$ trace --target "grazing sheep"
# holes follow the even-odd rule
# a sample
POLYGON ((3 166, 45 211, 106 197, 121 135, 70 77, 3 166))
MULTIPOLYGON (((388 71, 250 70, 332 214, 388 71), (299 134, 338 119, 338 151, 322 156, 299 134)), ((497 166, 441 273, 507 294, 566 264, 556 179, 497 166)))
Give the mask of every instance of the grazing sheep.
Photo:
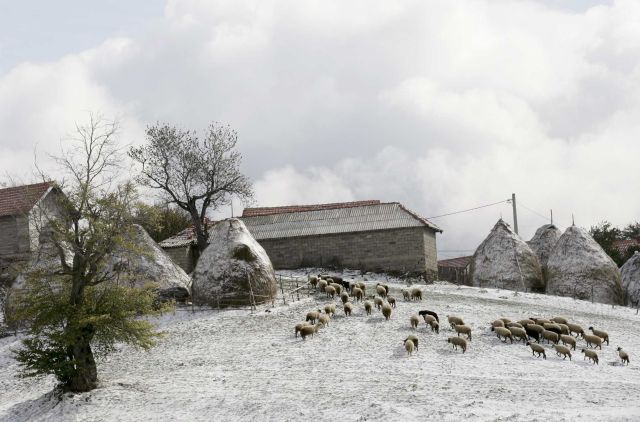
POLYGON ((411 340, 414 344, 416 350, 418 350, 418 346, 419 340, 417 336, 413 335, 409 335, 404 341, 411 340))
POLYGON ((587 328, 595 335, 601 338, 602 338, 602 340, 607 342, 607 345, 609 345, 609 336, 607 332, 600 330, 595 329, 592 327, 587 328))
POLYGON ((301 328, 309 324, 307 322, 303 322, 295 325, 295 337, 297 338, 299 331, 300 333, 301 328))
POLYGON ((333 286, 326 286, 324 289, 327 297, 335 298, 336 290, 333 286))
POLYGON ((439 334, 439 325, 438 321, 434 320, 430 322, 429 323, 429 324, 432 330, 436 332, 436 334, 439 334))
POLYGON ((550 321, 561 324, 565 324, 565 326, 568 322, 568 319, 563 317, 555 317, 550 319, 552 320, 550 321))
POLYGON ((345 292, 343 292, 340 294, 340 298, 343 304, 347 303, 349 300, 349 295, 345 292))
POLYGON ((409 300, 410 298, 410 294, 408 290, 404 289, 402 289, 402 293, 404 300, 409 300))
POLYGON ((372 310, 372 306, 371 302, 367 301, 365 301, 364 304, 364 308, 367 315, 371 315, 372 310))
POLYGON ((356 287, 360 288, 363 292, 363 296, 366 292, 366 284, 365 286, 364 282, 357 282, 356 285, 356 287))
POLYGON ((437 313, 434 312, 429 310, 420 310, 418 314, 424 318, 426 314, 427 315, 431 315, 432 316, 439 322, 439 318, 437 314, 437 313))
POLYGON ((496 327, 504 327, 505 325, 503 321, 499 319, 494 321, 491 324, 491 331, 494 331, 496 327))
POLYGON ((384 303, 381 297, 375 297, 374 300, 375 307, 380 310, 384 303))
POLYGON ((546 353, 544 347, 538 344, 528 342, 525 344, 531 347, 532 351, 532 355, 538 354, 538 357, 542 356, 546 361, 546 353))
POLYGON ((468 339, 471 340, 472 338, 471 331, 471 327, 466 325, 456 325, 455 324, 454 329, 459 337, 461 333, 462 334, 466 334, 468 339))
POLYGON ((579 325, 577 324, 567 323, 566 325, 568 326, 570 333, 571 334, 575 333, 576 335, 576 337, 581 336, 583 337, 584 336, 584 332, 583 328, 579 325))
POLYGON ((515 327, 519 328, 523 328, 523 327, 520 323, 516 322, 509 322, 511 323, 507 323, 506 326, 508 328, 515 327))
POLYGON ((405 350, 406 350, 408 355, 411 356, 414 350, 414 345, 413 341, 409 341, 405 340, 404 342, 405 350))
POLYGON ((542 337, 549 343, 550 342, 554 342, 552 343, 557 344, 559 340, 559 334, 545 329, 542 333, 542 337))
POLYGON ((508 337, 512 344, 513 342, 513 338, 512 334, 510 330, 504 327, 495 327, 495 331, 499 339, 504 338, 502 341, 506 343, 508 337))
POLYGON ((385 290, 385 292, 388 296, 389 290, 389 286, 384 284, 378 283, 377 282, 376 286, 382 286, 385 290))
POLYGON ((320 312, 318 311, 310 311, 312 312, 308 312, 306 316, 306 321, 315 324, 319 317, 320 312))
POLYGON ((450 323, 452 330, 455 325, 464 325, 462 318, 455 316, 448 316, 450 315, 447 316, 448 319, 449 325, 450 323))
POLYGON ((345 316, 349 316, 352 314, 353 306, 351 303, 347 302, 348 303, 344 303, 344 310, 345 316))
POLYGON ((540 336, 544 329, 543 327, 536 324, 529 324, 525 326, 525 330, 530 339, 531 338, 535 339, 538 344, 540 341, 540 336))
POLYGON ((387 293, 387 291, 383 286, 378 284, 376 287, 376 292, 379 296, 383 298, 386 297, 387 293))
POLYGON ((300 334, 303 340, 306 340, 306 337, 310 335, 313 337, 315 333, 317 333, 319 328, 319 324, 315 324, 317 325, 308 325, 301 327, 300 332, 300 334))
POLYGON ((364 296, 364 294, 363 290, 357 287, 354 287, 352 290, 352 297, 354 297, 356 301, 356 302, 362 300, 364 296))
POLYGON ((465 353, 467 348, 467 343, 465 339, 458 337, 450 337, 447 339, 447 343, 453 344, 453 348, 457 350, 457 348, 459 345, 462 349, 463 353, 465 353))
POLYGON ((416 315, 412 315, 410 318, 410 323, 412 328, 417 329, 419 324, 419 317, 416 315))
POLYGON ((627 352, 623 351, 622 347, 618 347, 617 350, 619 353, 619 357, 621 358, 622 364, 627 363, 628 366, 629 364, 629 356, 627 352))
POLYGON ((568 335, 562 334, 560 337, 560 342, 561 340, 563 344, 567 345, 567 344, 571 346, 573 350, 576 350, 576 341, 574 337, 570 335, 568 335))
POLYGON ((341 285, 337 283, 333 282, 334 283, 329 283, 329 286, 333 287, 338 295, 340 295, 342 292, 342 285, 341 285))
POLYGON ((561 330, 561 334, 565 334, 566 335, 570 334, 570 332, 569 327, 565 324, 561 323, 557 323, 561 330))
POLYGON ((422 291, 421 289, 416 287, 411 290, 411 299, 414 300, 422 300, 422 291))
POLYGON ((386 304, 384 304, 381 309, 382 313, 385 318, 385 320, 389 320, 392 312, 392 309, 390 305, 386 304))
POLYGON ((506 327, 506 325, 512 322, 509 318, 500 318, 498 319, 502 320, 506 327))
POLYGON ((388 296, 387 297, 387 301, 394 309, 396 306, 396 302, 395 298, 388 296))
POLYGON ((522 339, 524 344, 528 341, 528 336, 525 329, 518 327, 513 326, 515 327, 510 327, 508 328, 511 333, 513 337, 518 338, 518 342, 521 338, 522 339))
POLYGON ((329 325, 330 318, 329 315, 325 314, 323 314, 319 316, 318 323, 322 325, 324 327, 329 325))
POLYGON ((587 347, 592 346, 594 346, 594 348, 598 348, 599 347, 602 351, 602 345, 603 339, 597 335, 585 334, 583 336, 584 339, 587 343, 587 347))
POLYGON ((435 317, 431 315, 424 315, 424 321, 428 324, 430 324, 431 321, 437 321, 435 317))
POLYGON ((319 281, 317 276, 313 275, 309 277, 309 283, 313 288, 317 288, 318 282, 319 281))
POLYGON ((318 284, 317 289, 323 291, 325 291, 325 289, 328 285, 327 281, 323 279, 322 279, 318 281, 318 284))
POLYGON ((571 361, 572 356, 569 348, 559 345, 553 345, 552 347, 556 350, 556 354, 559 356, 564 356, 562 360, 566 360, 567 355, 571 361))
POLYGON ((582 353, 585 355, 583 360, 587 359, 588 358, 595 364, 599 364, 599 359, 597 354, 594 350, 582 349, 582 353))
POLYGON ((325 305, 324 310, 326 314, 334 315, 336 311, 336 306, 333 302, 332 304, 329 304, 325 305))
POLYGON ((527 327, 525 326, 531 324, 535 324, 535 322, 533 320, 529 319, 522 319, 524 320, 519 320, 518 323, 522 325, 523 327, 527 327))

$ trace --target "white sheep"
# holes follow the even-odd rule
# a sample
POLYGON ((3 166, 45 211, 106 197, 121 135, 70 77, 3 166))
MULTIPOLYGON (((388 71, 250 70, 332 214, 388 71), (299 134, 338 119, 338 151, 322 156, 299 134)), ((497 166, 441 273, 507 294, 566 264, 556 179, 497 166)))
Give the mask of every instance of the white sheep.
POLYGON ((301 322, 303 323, 296 324, 295 327, 295 337, 297 338, 299 331, 300 333, 301 328, 307 325, 310 325, 306 322, 301 322))
POLYGON ((525 344, 531 347, 532 351, 532 355, 538 354, 538 357, 542 356, 546 361, 546 353, 544 347, 538 344, 528 342, 525 344))
POLYGON ((349 300, 349 295, 345 292, 343 292, 340 294, 340 298, 343 304, 347 303, 349 300))
POLYGON ((416 315, 412 315, 410 318, 410 323, 412 328, 417 329, 419 324, 419 317, 416 315))
POLYGON ((405 300, 409 300, 410 298, 410 294, 408 290, 404 289, 402 289, 402 293, 403 297, 405 300))
POLYGON ((352 297, 354 297, 356 301, 360 301, 363 299, 364 295, 364 294, 363 290, 358 287, 354 287, 352 290, 352 297))
POLYGON ((552 342, 555 344, 557 344, 559 340, 559 334, 545 329, 542 333, 542 337, 548 342, 552 342))
POLYGON ((513 337, 520 339, 524 341, 522 342, 525 343, 528 341, 528 336, 524 328, 516 327, 517 326, 513 326, 508 328, 510 332, 511 332, 513 337))
POLYGON ((306 337, 310 335, 313 337, 315 333, 317 333, 319 328, 319 324, 314 324, 316 325, 308 325, 301 327, 300 332, 300 334, 303 340, 306 340, 306 337))
POLYGON ((328 284, 331 286, 335 289, 337 294, 340 295, 342 291, 342 285, 341 285, 337 283, 332 282, 328 284))
POLYGON ((447 342, 453 345, 453 348, 457 350, 457 348, 459 345, 462 349, 463 353, 465 353, 467 348, 467 344, 466 340, 460 337, 448 337, 447 342))
POLYGON ((406 350, 408 355, 411 356, 414 350, 414 342, 410 340, 405 340, 404 342, 405 350, 406 350))
POLYGON ((461 333, 462 334, 466 334, 468 339, 470 340, 472 339, 471 328, 470 326, 464 325, 456 325, 455 324, 454 329, 457 333, 459 337, 461 333))
POLYGON ((385 303, 386 304, 383 304, 381 309, 382 313, 386 320, 389 320, 392 312, 392 310, 391 306, 385 303))
POLYGON ((344 310, 345 316, 349 316, 352 314, 353 306, 351 303, 347 302, 348 303, 344 303, 344 310))
POLYGON ((327 297, 335 298, 336 290, 333 286, 330 285, 324 288, 327 297))
POLYGON ((577 338, 579 336, 584 336, 584 331, 582 327, 580 325, 571 323, 567 323, 566 325, 568 326, 570 333, 570 334, 575 333, 577 338))
POLYGON ((306 317, 306 321, 315 324, 319 317, 320 312, 316 311, 311 311, 307 313, 306 317))
POLYGON ((432 323, 430 322, 433 321, 437 321, 435 317, 432 315, 425 314, 424 317, 424 321, 428 324, 432 323))
POLYGON ((330 318, 328 314, 323 314, 319 316, 318 323, 322 325, 323 327, 329 325, 330 318))
POLYGON ((568 356, 571 361, 572 356, 569 348, 565 347, 566 346, 556 345, 551 346, 556 350, 556 354, 559 356, 564 356, 563 361, 568 356))
POLYGON ((432 330, 436 332, 436 334, 439 334, 439 324, 437 320, 433 319, 433 320, 429 322, 429 324, 432 330))
POLYGON ((336 310, 336 305, 333 303, 325 305, 324 310, 326 314, 334 315, 336 310))
POLYGON ((416 287, 411 290, 411 299, 414 300, 422 300, 422 291, 420 288, 416 287))
POLYGON ((464 325, 463 319, 459 317, 455 316, 449 316, 448 314, 447 318, 448 318, 449 325, 450 323, 452 330, 455 325, 464 325))
POLYGON ((599 364, 599 359, 597 354, 594 350, 582 349, 582 353, 585 355, 583 360, 587 359, 588 358, 595 364, 599 364))
POLYGON ((600 330, 594 329, 593 327, 589 327, 589 330, 592 331, 593 334, 601 338, 602 338, 602 340, 607 342, 607 345, 609 345, 609 336, 607 332, 600 330))
POLYGON ((367 315, 371 315, 372 310, 372 306, 371 302, 367 301, 365 301, 364 304, 364 308, 367 315))
POLYGON ((376 287, 376 292, 379 296, 383 298, 386 297, 387 293, 386 289, 382 285, 378 284, 376 287))
POLYGON ((567 325, 566 324, 568 323, 568 319, 564 317, 555 317, 550 319, 552 320, 550 321, 554 322, 567 325))
POLYGON ((629 356, 627 352, 625 351, 623 351, 622 347, 618 347, 617 350, 619 353, 619 357, 621 358, 622 364, 627 363, 628 366, 629 364, 629 356))
POLYGON ((506 343, 507 338, 509 339, 512 344, 513 342, 513 338, 512 334, 510 330, 504 327, 495 327, 495 331, 499 339, 503 338, 503 340, 502 341, 506 343))
POLYGON ((381 309, 382 305, 383 307, 384 301, 379 297, 375 297, 374 300, 375 307, 378 309, 381 309))
POLYGON ((596 335, 586 334, 584 334, 583 337, 586 342, 588 347, 590 346, 594 346, 594 348, 598 348, 602 349, 602 342, 603 342, 602 338, 596 335))
POLYGON ((418 348, 419 340, 417 336, 413 335, 408 335, 406 339, 403 341, 411 340, 414 344, 416 350, 418 350, 418 348))
POLYGON ((574 337, 570 335, 568 335, 562 334, 560 337, 560 341, 562 341, 562 343, 566 345, 570 345, 573 350, 576 350, 576 341, 574 337))

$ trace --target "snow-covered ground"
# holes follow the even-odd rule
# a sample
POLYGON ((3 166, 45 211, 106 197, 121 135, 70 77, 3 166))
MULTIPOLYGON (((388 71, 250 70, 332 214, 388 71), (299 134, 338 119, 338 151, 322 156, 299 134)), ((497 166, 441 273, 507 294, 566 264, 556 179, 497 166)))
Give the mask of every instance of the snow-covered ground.
POLYGON ((389 322, 378 311, 368 317, 359 303, 352 317, 344 317, 338 299, 338 313, 327 328, 306 341, 294 337, 293 325, 304 320, 306 312, 320 308, 330 300, 318 294, 286 305, 262 306, 254 313, 244 310, 188 312, 179 311, 158 320, 168 336, 149 353, 124 346, 99 364, 101 387, 87 394, 65 395, 60 402, 51 393, 53 379, 16 379, 17 369, 9 351, 20 343, 15 337, 0 339, 0 421, 101 421, 182 420, 193 421, 338 420, 343 421, 472 420, 494 420, 511 421, 640 420, 640 318, 634 310, 557 297, 489 289, 479 289, 438 283, 423 287, 423 302, 404 302, 397 283, 392 285, 391 294, 399 300, 389 322), (608 331, 612 342, 600 352, 600 366, 585 362, 579 349, 586 345, 580 340, 572 361, 564 361, 548 348, 546 361, 533 357, 527 345, 501 343, 489 329, 489 321, 504 316, 516 320, 531 316, 551 316, 563 315, 586 328, 593 325, 608 331), (474 331, 467 353, 455 352, 445 339, 453 333, 446 325, 447 314, 461 315, 474 331), (439 313, 442 328, 438 336, 422 323, 417 331, 409 329, 409 317, 423 308, 439 313), (409 358, 401 341, 412 332, 420 338, 420 350, 409 358), (620 366, 616 350, 619 344, 630 353, 631 366, 620 366))

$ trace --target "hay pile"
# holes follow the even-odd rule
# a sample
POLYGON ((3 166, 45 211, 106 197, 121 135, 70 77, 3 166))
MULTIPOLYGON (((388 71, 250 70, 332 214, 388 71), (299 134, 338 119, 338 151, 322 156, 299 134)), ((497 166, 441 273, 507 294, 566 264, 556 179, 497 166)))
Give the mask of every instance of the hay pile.
POLYGON ((621 267, 621 276, 623 289, 624 293, 625 305, 636 307, 640 306, 640 252, 636 251, 632 257, 621 267))
POLYGON ((488 287, 503 288, 513 290, 544 291, 544 284, 541 267, 537 256, 531 249, 510 227, 507 223, 500 219, 495 225, 488 236, 480 245, 474 253, 471 263, 471 277, 473 285, 479 287, 488 287))
POLYGON ((251 235, 242 221, 232 218, 221 222, 215 225, 209 237, 210 243, 200 257, 193 274, 193 297, 194 303, 212 306, 238 306, 252 304, 251 292, 256 303, 261 303, 269 300, 277 294, 275 276, 271 262, 265 251, 251 235))
POLYGON ((575 226, 570 226, 558 241, 547 262, 548 279, 547 284, 547 293, 560 296, 565 296, 602 303, 613 304, 623 304, 623 296, 620 273, 616 264, 604 251, 596 241, 584 230, 575 226))
POLYGON ((554 224, 547 224, 538 228, 531 240, 527 243, 536 254, 542 268, 543 276, 545 283, 548 278, 547 269, 547 262, 549 257, 556 245, 562 233, 554 224))

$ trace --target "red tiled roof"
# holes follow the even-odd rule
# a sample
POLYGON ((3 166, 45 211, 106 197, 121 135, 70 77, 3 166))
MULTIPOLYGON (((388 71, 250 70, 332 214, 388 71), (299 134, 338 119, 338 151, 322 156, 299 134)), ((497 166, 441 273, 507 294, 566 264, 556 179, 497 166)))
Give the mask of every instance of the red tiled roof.
POLYGON ((618 240, 613 242, 612 247, 622 253, 626 252, 628 248, 633 247, 640 247, 640 238, 636 238, 634 239, 630 239, 618 240))
POLYGON ((28 213, 49 189, 54 185, 53 182, 44 182, 35 184, 12 187, 0 189, 0 216, 8 216, 28 213))
POLYGON ((452 258, 453 259, 439 260, 438 263, 438 267, 444 267, 465 268, 470 262, 473 256, 462 256, 464 257, 452 258))
POLYGON ((273 207, 267 207, 245 208, 243 211, 242 217, 250 217, 270 215, 287 213, 312 211, 348 208, 372 205, 380 205, 380 200, 366 200, 364 201, 360 201, 336 203, 305 205, 297 205, 273 207))

